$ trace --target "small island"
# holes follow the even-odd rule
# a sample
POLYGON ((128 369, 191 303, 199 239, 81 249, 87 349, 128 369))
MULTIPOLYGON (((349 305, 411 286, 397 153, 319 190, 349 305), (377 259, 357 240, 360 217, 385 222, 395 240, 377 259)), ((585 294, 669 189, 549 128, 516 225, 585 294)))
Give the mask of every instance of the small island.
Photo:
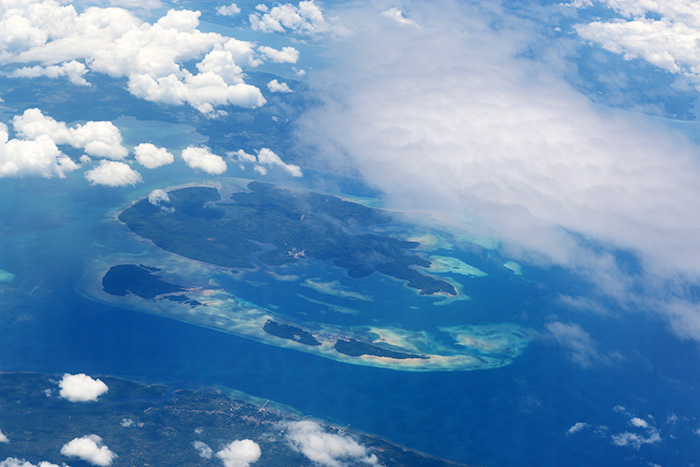
POLYGON ((371 227, 389 222, 391 218, 386 212, 319 193, 285 189, 267 183, 251 182, 248 186, 249 192, 234 192, 228 200, 222 200, 218 190, 210 187, 189 187, 170 191, 167 209, 143 199, 123 211, 119 217, 133 232, 166 250, 193 259, 229 268, 251 269, 256 267, 256 261, 270 267, 301 261, 307 257, 331 262, 335 266, 343 268, 351 278, 362 278, 378 273, 403 281, 422 295, 458 295, 455 287, 447 281, 419 271, 417 267, 426 268, 430 266, 430 261, 412 252, 420 244, 372 233, 371 227))

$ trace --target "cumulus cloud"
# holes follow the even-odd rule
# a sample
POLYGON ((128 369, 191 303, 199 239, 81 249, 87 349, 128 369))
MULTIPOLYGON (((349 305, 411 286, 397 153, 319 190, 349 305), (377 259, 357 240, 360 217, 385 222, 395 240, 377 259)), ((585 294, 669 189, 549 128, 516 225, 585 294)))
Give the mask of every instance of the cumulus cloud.
POLYGON ((4 123, 0 123, 0 177, 14 177, 27 175, 40 176, 47 178, 55 176, 64 177, 66 173, 77 169, 78 165, 60 151, 53 140, 47 136, 41 136, 34 140, 28 140, 9 138, 8 128, 4 123))
POLYGON ((571 435, 579 432, 589 427, 590 426, 586 423, 582 422, 577 422, 568 429, 566 433, 567 435, 571 435))
POLYGON ((415 22, 405 17, 400 9, 394 7, 384 11, 381 13, 386 17, 391 19, 396 22, 402 26, 407 26, 416 27, 417 25, 415 22))
POLYGON ((293 47, 284 47, 280 50, 267 46, 261 46, 257 49, 266 57, 272 61, 276 63, 289 63, 294 64, 298 61, 299 55, 299 51, 293 47))
POLYGON ((123 418, 120 422, 120 426, 126 428, 128 428, 134 425, 134 421, 132 419, 128 418, 123 418))
MULTIPOLYGON (((669 1, 653 1, 605 0, 598 2, 614 10, 621 16, 610 21, 596 21, 576 26, 577 33, 583 38, 596 43, 610 52, 621 54, 627 59, 641 58, 667 71, 691 76, 700 87, 700 52, 695 44, 700 38, 700 7, 697 2, 689 0, 669 1)), ((577 5, 582 8, 588 5, 577 5)))
POLYGON ((72 402, 85 402, 97 400, 99 396, 107 392, 108 388, 105 383, 98 379, 94 379, 82 373, 73 375, 66 373, 59 383, 60 392, 59 393, 60 397, 64 398, 72 402))
POLYGON ((287 84, 283 82, 279 83, 277 79, 274 79, 267 83, 267 85, 268 89, 272 92, 291 93, 292 91, 287 84))
POLYGON ((186 164, 192 168, 197 170, 201 170, 209 174, 216 175, 224 173, 227 169, 226 163, 221 156, 214 154, 207 147, 195 147, 191 146, 182 151, 182 157, 186 164))
POLYGON ((10 457, 0 462, 0 467, 59 467, 58 465, 45 461, 40 462, 38 465, 33 464, 23 459, 22 460, 15 458, 10 457))
POLYGON ((349 436, 329 433, 325 432, 319 424, 308 420, 293 422, 286 422, 279 425, 284 429, 286 438, 292 448, 302 453, 310 460, 318 465, 330 467, 342 467, 346 461, 363 463, 369 465, 380 465, 375 454, 369 454, 367 448, 356 441, 349 436))
POLYGON ((115 78, 126 78, 129 91, 136 96, 150 101, 173 105, 190 105, 204 113, 213 113, 216 106, 231 105, 253 108, 263 105, 265 101, 259 89, 245 83, 240 65, 253 66, 260 64, 260 59, 254 56, 252 44, 215 33, 205 33, 199 30, 199 11, 172 10, 153 23, 144 22, 128 11, 120 8, 106 8, 92 7, 79 14, 73 5, 63 5, 52 0, 21 2, 12 8, 0 7, 0 63, 8 67, 31 64, 8 72, 10 76, 27 77, 46 76, 53 77, 66 76, 76 84, 88 84, 84 77, 87 72, 103 73, 115 78), (199 72, 194 74, 182 64, 195 61, 199 72), (226 71, 219 74, 216 70, 226 71))
POLYGON ((112 187, 120 187, 130 185, 132 186, 143 181, 141 176, 137 171, 133 170, 129 164, 123 162, 113 161, 102 161, 100 165, 86 172, 84 177, 93 185, 102 185, 112 187))
POLYGON ((0 430, 0 443, 9 443, 9 440, 7 436, 0 430))
POLYGON ((103 445, 101 437, 93 434, 92 435, 76 438, 62 446, 61 450, 61 454, 68 457, 76 457, 82 460, 97 466, 104 467, 110 466, 117 455, 113 452, 109 450, 107 446, 103 445))
POLYGON ((297 177, 302 177, 303 174, 299 166, 285 163, 278 155, 268 148, 262 148, 257 151, 257 155, 247 153, 243 150, 228 153, 229 157, 233 158, 242 164, 246 164, 250 163, 255 164, 254 170, 263 175, 267 174, 268 172, 264 166, 275 166, 281 168, 290 175, 297 177))
POLYGON ((217 7, 216 10, 217 14, 223 16, 234 16, 239 14, 242 10, 234 3, 228 5, 222 5, 217 7))
POLYGON ((193 442, 193 446, 198 453, 199 456, 206 459, 210 459, 213 454, 213 450, 205 443, 201 441, 197 440, 193 442))
POLYGON ((296 7, 293 3, 279 4, 270 9, 262 3, 256 8, 260 13, 249 14, 249 20, 253 29, 267 33, 290 31, 294 33, 310 36, 332 34, 345 34, 345 29, 338 25, 334 19, 329 22, 324 16, 321 8, 312 1, 300 1, 296 7))
POLYGON ((221 459, 226 467, 247 467, 251 464, 256 462, 261 457, 261 450, 258 444, 249 439, 233 441, 215 454, 220 459, 221 459))
POLYGON ((258 151, 257 158, 259 165, 275 166, 283 168, 286 172, 295 177, 300 177, 303 175, 298 165, 284 163, 278 155, 268 148, 262 148, 258 151))
POLYGON ((143 143, 134 147, 135 157, 138 162, 145 167, 151 169, 166 165, 174 162, 174 156, 164 148, 160 148, 150 143, 143 143))
POLYGON ((161 189, 154 189, 148 196, 149 201, 152 205, 159 206, 164 203, 170 203, 170 198, 167 192, 161 189))
MULTIPOLYGON (((489 12, 472 3, 444 1, 438 9, 420 2, 405 2, 421 28, 381 28, 383 19, 374 6, 356 12, 357 35, 338 42, 334 68, 311 77, 312 84, 323 90, 324 105, 305 114, 299 129, 302 144, 326 156, 333 168, 357 173, 384 194, 386 205, 411 212, 424 211, 449 220, 478 235, 500 238, 503 251, 515 259, 570 267, 588 279, 603 294, 640 309, 663 313, 675 327, 678 320, 695 324, 692 337, 700 341, 700 307, 693 303, 672 313, 668 293, 685 294, 677 279, 691 282, 700 279, 700 217, 692 200, 700 198, 700 151, 689 140, 640 115, 619 110, 601 109, 563 80, 550 65, 523 57, 529 27, 501 11, 489 12), (629 275, 613 254, 621 249, 638 258, 641 272, 629 275), (496 30, 491 26, 495 20, 503 26, 496 30)), ((682 294, 680 303, 688 303, 690 298, 682 294)))
POLYGON ((59 145, 67 144, 84 150, 90 156, 114 159, 122 159, 128 155, 128 151, 122 144, 123 140, 120 130, 112 123, 108 121, 90 121, 84 124, 77 124, 70 128, 63 122, 59 122, 52 118, 43 114, 40 109, 32 108, 26 110, 22 115, 18 115, 13 118, 13 126, 18 134, 26 138, 35 140, 45 135, 59 145))
POLYGON ((67 77, 72 84, 83 86, 90 86, 83 76, 88 72, 87 68, 83 63, 74 60, 63 63, 59 65, 23 67, 6 74, 10 77, 29 78, 34 78, 44 76, 51 78, 67 77))

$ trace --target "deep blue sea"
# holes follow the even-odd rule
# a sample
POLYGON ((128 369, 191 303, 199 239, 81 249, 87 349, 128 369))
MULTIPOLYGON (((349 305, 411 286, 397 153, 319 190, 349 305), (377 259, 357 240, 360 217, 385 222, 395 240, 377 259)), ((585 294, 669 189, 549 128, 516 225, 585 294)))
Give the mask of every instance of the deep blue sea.
MULTIPOLYGON (((13 281, 0 284, 0 371, 33 371, 60 374, 65 372, 120 376, 144 382, 190 387, 225 386, 291 406, 298 411, 383 437, 406 446, 465 463, 496 466, 685 465, 700 459, 700 437, 692 431, 700 427, 700 362, 697 345, 679 341, 666 330, 664 324, 640 312, 602 315, 567 309, 556 301, 557 294, 581 290, 584 286, 561 271, 525 267, 526 282, 494 267, 501 261, 490 251, 472 252, 473 263, 491 274, 488 280, 466 279, 465 291, 473 300, 442 307, 401 287, 378 300, 377 322, 418 329, 425 323, 456 323, 515 322, 535 332, 533 342, 511 366, 487 371, 414 373, 351 365, 287 349, 266 345, 228 334, 93 301, 75 292, 88 261, 107 246, 135 253, 139 248, 104 221, 129 202, 130 190, 89 187, 77 174, 65 180, 3 179, 0 189, 0 267, 17 275, 13 281), (595 339, 597 356, 588 367, 573 362, 570 352, 545 335, 545 322, 577 322, 595 339), (647 435, 629 424, 632 416, 645 419, 659 431, 662 441, 634 446, 615 446, 611 435, 626 432, 647 435), (578 422, 587 424, 579 432, 567 435, 567 430, 578 422), (421 310, 409 309, 412 299, 421 310)), ((181 166, 175 164, 139 186, 143 194, 178 177, 181 166)), ((281 295, 261 305, 277 304, 290 314, 303 313, 309 302, 299 298, 281 304, 281 295)), ((337 324, 355 324, 357 316, 339 314, 322 318, 337 324)), ((241 294, 256 301, 255 290, 241 285, 241 294)), ((319 318, 307 313, 307 321, 319 318)))

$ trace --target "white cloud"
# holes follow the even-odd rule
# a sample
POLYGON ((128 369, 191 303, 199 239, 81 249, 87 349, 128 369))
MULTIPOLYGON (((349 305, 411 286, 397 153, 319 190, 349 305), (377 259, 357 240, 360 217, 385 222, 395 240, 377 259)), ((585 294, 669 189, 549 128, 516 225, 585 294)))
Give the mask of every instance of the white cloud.
POLYGON ((597 349, 597 344, 586 331, 576 324, 567 324, 559 322, 553 322, 545 325, 546 329, 559 344, 569 350, 570 358, 576 363, 584 367, 588 367, 595 363, 606 360, 599 353, 597 349))
POLYGON ((234 16, 239 14, 242 10, 234 3, 228 5, 222 5, 217 7, 216 10, 217 14, 223 16, 234 16))
POLYGON ((218 175, 224 173, 227 169, 226 163, 221 156, 214 154, 207 147, 193 147, 191 146, 182 151, 182 157, 186 164, 192 168, 197 170, 201 170, 209 174, 218 175))
POLYGON ((402 26, 407 26, 416 27, 417 25, 415 22, 405 17, 400 9, 394 7, 389 9, 382 12, 382 15, 395 21, 402 26))
POLYGON ((291 93, 292 91, 287 84, 283 82, 279 83, 277 79, 274 79, 267 83, 267 85, 268 89, 272 92, 291 93))
POLYGON ((148 200, 152 205, 159 206, 164 203, 170 203, 170 198, 167 192, 161 189, 154 189, 148 196, 148 200))
POLYGON ((60 65, 41 66, 23 67, 8 73, 8 77, 33 78, 44 76, 51 78, 67 77, 72 84, 83 86, 90 86, 83 76, 88 71, 85 65, 79 61, 71 60, 73 61, 61 63, 60 65))
POLYGON ((86 172, 84 177, 93 185, 102 185, 112 187, 120 187, 130 185, 132 186, 142 182, 143 180, 140 174, 131 168, 129 164, 123 162, 111 161, 102 161, 100 165, 86 172))
POLYGON ((0 443, 9 443, 9 440, 7 436, 0 430, 0 443))
POLYGON ((323 90, 326 104, 302 118, 299 134, 306 146, 327 157, 334 170, 358 171, 367 182, 382 192, 389 207, 414 212, 425 211, 480 236, 500 238, 503 253, 516 260, 569 267, 595 285, 597 291, 636 309, 663 313, 676 330, 691 322, 693 329, 684 335, 700 341, 700 307, 693 305, 671 311, 668 296, 677 293, 682 304, 690 301, 677 281, 691 282, 700 279, 700 217, 692 200, 700 198, 700 150, 686 138, 643 116, 620 110, 601 109, 563 80, 549 64, 523 58, 530 27, 501 11, 491 12, 469 2, 445 2, 437 9, 420 2, 409 2, 412 17, 422 28, 382 28, 375 8, 354 11, 357 34, 337 44, 333 68, 311 78, 311 84, 323 90), (638 258, 642 272, 630 276, 611 252, 621 249, 638 258), (495 19, 505 27, 495 30, 490 26, 495 19))
POLYGON ((646 435, 636 433, 628 432, 619 433, 611 435, 611 439, 616 446, 625 447, 631 447, 638 449, 645 444, 653 444, 661 441, 662 439, 658 431, 655 430, 646 435))
POLYGON ((268 172, 264 166, 276 166, 281 168, 289 174, 295 177, 302 177, 303 174, 299 166, 285 163, 278 155, 268 148, 262 148, 257 151, 257 156, 247 153, 243 150, 227 153, 228 156, 233 158, 242 164, 255 164, 254 169, 255 170, 262 175, 266 175, 268 172))
POLYGON ((126 428, 128 428, 134 425, 134 423, 133 419, 127 418, 123 418, 120 422, 120 426, 126 428))
POLYGON ((276 166, 283 168, 286 172, 295 177, 300 177, 303 175, 298 165, 284 163, 278 155, 268 148, 262 148, 258 151, 257 158, 259 165, 276 166))
POLYGON ((205 443, 201 441, 197 440, 193 442, 193 446, 198 453, 199 456, 203 458, 210 459, 213 454, 213 450, 205 443))
POLYGON ((64 398, 72 402, 81 402, 96 401, 98 397, 108 391, 107 385, 99 379, 94 379, 82 373, 73 375, 66 373, 59 383, 60 391, 60 397, 64 398))
POLYGON ((113 452, 109 450, 107 446, 103 445, 102 440, 99 436, 92 434, 92 435, 76 438, 61 447, 61 454, 68 457, 75 457, 97 466, 104 467, 110 466, 117 455, 113 452))
POLYGON ((33 464, 27 461, 9 457, 2 461, 0 461, 0 467, 59 467, 58 465, 45 461, 40 462, 38 465, 33 464))
POLYGON ((9 132, 7 126, 0 122, 0 177, 14 177, 28 175, 41 176, 47 178, 55 176, 64 177, 66 173, 77 169, 78 165, 60 151, 53 140, 47 136, 41 136, 34 140, 13 139, 9 138, 9 132))
POLYGON ((257 8, 262 14, 256 12, 248 16, 253 29, 264 32, 281 32, 290 31, 295 33, 307 35, 342 34, 347 32, 333 20, 327 21, 321 9, 313 0, 300 1, 297 6, 290 3, 278 4, 270 9, 261 3, 257 8))
POLYGON ((174 162, 174 156, 164 148, 160 148, 150 143, 143 143, 134 147, 135 158, 140 164, 147 168, 151 169, 166 165, 174 162))
POLYGON ((649 426, 648 422, 642 419, 637 417, 633 417, 630 421, 630 424, 634 426, 634 427, 643 428, 648 428, 649 426))
POLYGON ((249 439, 233 441, 215 454, 220 459, 221 459, 226 467, 247 467, 251 464, 256 462, 261 457, 261 450, 258 444, 249 439))
POLYGON ((289 63, 293 64, 297 63, 299 56, 299 51, 293 47, 288 46, 284 47, 280 50, 267 46, 261 46, 257 49, 266 57, 276 63, 289 63))
POLYGON ((623 0, 608 0, 598 2, 614 10, 622 16, 609 21, 596 21, 576 26, 577 33, 583 38, 596 43, 610 52, 621 54, 627 59, 641 58, 669 72, 683 74, 692 78, 700 89, 700 52, 696 45, 700 38, 700 4, 691 0, 664 1, 660 0, 637 1, 623 0))
POLYGON ((80 14, 72 5, 62 5, 52 0, 19 3, 12 8, 0 8, 0 63, 8 67, 29 63, 34 65, 9 71, 10 75, 27 77, 38 76, 66 76, 77 84, 87 84, 83 77, 87 71, 103 73, 115 78, 127 78, 130 93, 147 100, 172 105, 190 105, 205 113, 212 113, 217 106, 234 105, 253 108, 266 103, 258 89, 243 82, 243 73, 240 65, 257 66, 261 60, 252 56, 252 44, 215 33, 205 33, 199 30, 199 11, 172 10, 152 24, 140 20, 129 11, 118 8, 88 8, 80 14), (194 75, 182 64, 195 61, 200 72, 194 75), (246 50, 230 50, 241 45, 246 50), (223 71, 219 75, 214 69, 223 71))
POLYGON ((590 426, 586 423, 582 422, 577 422, 567 430, 566 435, 571 435, 579 432, 589 427, 590 426))
POLYGON ((319 424, 308 420, 301 421, 280 423, 281 427, 286 430, 285 436, 292 448, 302 453, 310 460, 318 465, 330 467, 340 467, 347 464, 343 461, 359 462, 369 465, 380 465, 375 454, 369 454, 367 448, 357 442, 349 436, 329 433, 325 432, 319 424))
POLYGON ((42 136, 49 136, 57 145, 66 144, 82 149, 91 156, 115 159, 122 159, 128 155, 128 151, 122 144, 123 140, 119 129, 112 123, 108 121, 90 121, 83 124, 77 124, 70 128, 65 124, 43 114, 39 108, 29 108, 21 115, 13 117, 13 126, 19 135, 29 139, 36 140, 42 136))

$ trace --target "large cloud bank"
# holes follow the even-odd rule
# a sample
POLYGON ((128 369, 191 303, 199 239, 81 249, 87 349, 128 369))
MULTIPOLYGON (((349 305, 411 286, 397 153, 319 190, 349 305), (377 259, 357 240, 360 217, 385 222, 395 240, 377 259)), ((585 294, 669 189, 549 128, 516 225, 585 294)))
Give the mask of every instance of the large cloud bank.
POLYGON ((367 449, 349 436, 328 433, 316 422, 305 420, 306 421, 288 422, 280 425, 286 430, 286 438, 292 448, 302 453, 315 464, 327 467, 340 467, 349 462, 376 466, 380 465, 376 456, 368 453, 367 449))
MULTIPOLYGON (((30 0, 23 2, 0 2, 0 63, 12 68, 6 74, 17 77, 66 77, 75 84, 88 85, 89 72, 103 73, 115 78, 126 78, 129 91, 136 96, 150 101, 174 105, 189 105, 204 113, 212 113, 217 106, 234 105, 255 109, 266 102, 259 89, 244 82, 243 67, 254 67, 263 62, 255 53, 254 44, 215 33, 206 33, 199 30, 199 12, 184 10, 178 11, 172 10, 153 23, 144 22, 128 11, 120 8, 90 7, 79 13, 73 5, 65 5, 54 0, 30 0), (194 62, 197 72, 193 72, 184 66, 184 62, 194 62)), ((269 54, 267 48, 262 55, 289 62, 298 52, 291 48, 269 54)))
POLYGON ((65 444, 61 449, 61 454, 68 457, 76 457, 91 464, 101 467, 106 467, 110 466, 117 455, 108 448, 107 446, 103 445, 101 437, 93 434, 92 435, 76 438, 65 444))
POLYGON ((317 78, 317 86, 326 86, 326 104, 308 113, 301 127, 301 138, 337 165, 357 170, 367 181, 384 192, 390 207, 431 212, 447 220, 501 239, 506 252, 517 257, 575 268, 611 297, 662 311, 678 334, 700 340, 700 308, 687 298, 676 280, 693 281, 700 279, 700 213, 695 202, 700 196, 698 148, 683 137, 629 112, 599 109, 544 64, 523 58, 529 31, 504 13, 460 2, 443 1, 438 8, 418 2, 403 2, 401 10, 419 27, 404 27, 371 6, 355 14, 356 35, 339 43, 334 69, 317 78), (623 271, 612 253, 621 248, 638 257, 642 271, 631 276, 623 271), (648 294, 639 299, 641 289, 648 294))
POLYGON ((59 383, 60 391, 60 397, 64 398, 72 402, 81 402, 96 401, 100 396, 108 391, 107 385, 99 379, 94 379, 82 373, 73 375, 66 373, 59 383))

